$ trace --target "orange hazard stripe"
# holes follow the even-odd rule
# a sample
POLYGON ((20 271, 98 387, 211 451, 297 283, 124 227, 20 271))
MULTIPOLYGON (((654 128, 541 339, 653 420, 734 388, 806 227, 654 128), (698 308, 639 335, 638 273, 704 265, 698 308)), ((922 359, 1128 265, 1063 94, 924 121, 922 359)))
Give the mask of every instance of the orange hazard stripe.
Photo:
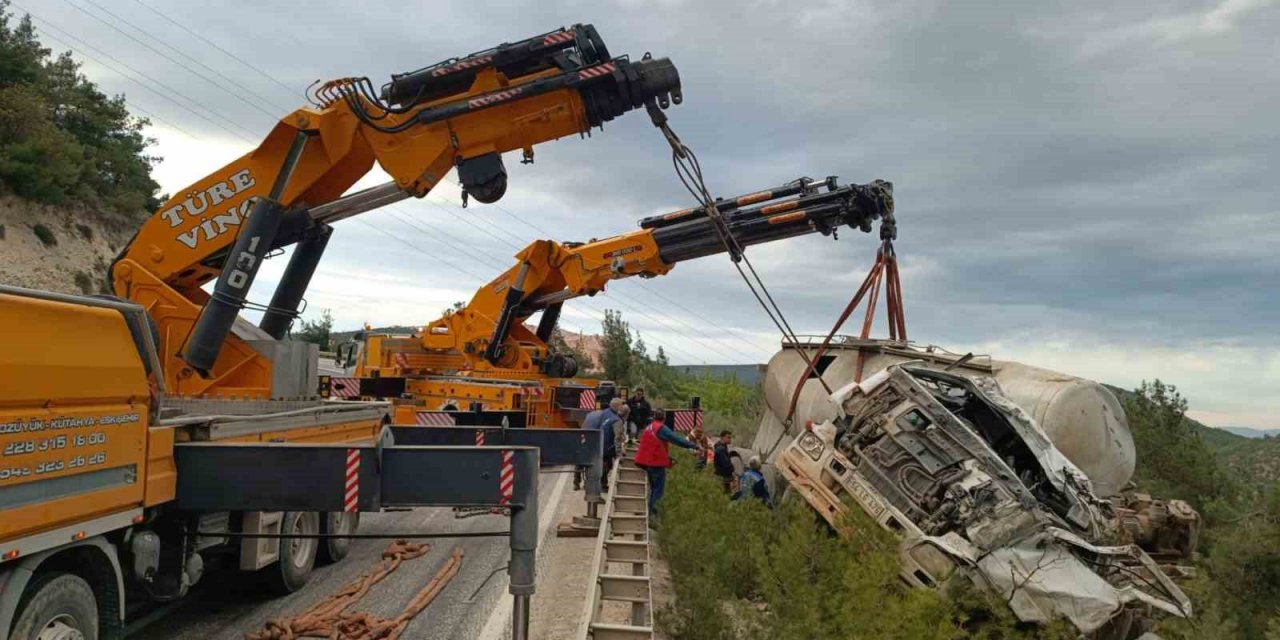
POLYGON ((772 199, 773 195, 771 191, 765 191, 743 196, 735 201, 737 205, 742 206, 751 204, 767 200, 772 199))
POLYGON ((796 208, 799 204, 799 200, 793 200, 764 207, 759 212, 764 215, 768 215, 785 211, 796 208))
POLYGON ((661 219, 667 220, 671 220, 689 215, 701 209, 688 208, 663 215, 661 219))
POLYGON ((780 224, 803 219, 807 216, 807 210, 800 210, 792 213, 769 217, 767 220, 768 224, 780 224))

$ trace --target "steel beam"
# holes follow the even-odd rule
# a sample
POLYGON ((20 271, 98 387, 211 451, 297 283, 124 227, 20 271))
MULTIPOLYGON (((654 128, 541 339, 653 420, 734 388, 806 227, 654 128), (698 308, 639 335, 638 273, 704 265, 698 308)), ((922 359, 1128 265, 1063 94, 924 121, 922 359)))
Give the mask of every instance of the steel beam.
MULTIPOLYGON (((517 447, 537 447, 540 452, 540 463, 546 465, 573 465, 587 468, 586 487, 586 500, 593 504, 602 502, 601 485, 603 474, 604 433, 600 430, 527 428, 511 429, 478 426, 436 427, 392 425, 390 429, 396 445, 431 446, 452 446, 473 445, 483 441, 484 446, 517 447)), ((459 418, 474 414, 456 412, 459 418)))
POLYGON ((436 447, 391 445, 390 431, 386 429, 378 444, 322 444, 194 442, 174 445, 178 472, 176 508, 193 510, 278 511, 376 511, 388 507, 451 506, 494 506, 510 508, 510 536, 509 591, 514 597, 513 613, 517 639, 523 630, 527 632, 530 596, 534 593, 537 543, 539 450, 534 447, 436 447))

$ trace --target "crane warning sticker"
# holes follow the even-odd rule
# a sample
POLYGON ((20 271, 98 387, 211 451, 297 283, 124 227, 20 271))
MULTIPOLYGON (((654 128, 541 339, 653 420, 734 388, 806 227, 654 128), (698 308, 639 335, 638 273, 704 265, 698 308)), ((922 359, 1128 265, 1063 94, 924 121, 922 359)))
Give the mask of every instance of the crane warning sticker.
POLYGON ((40 418, 0 416, 0 482, 52 475, 62 475, 86 469, 134 462, 123 458, 137 458, 143 450, 143 415, 132 411, 77 415, 58 415, 40 418))

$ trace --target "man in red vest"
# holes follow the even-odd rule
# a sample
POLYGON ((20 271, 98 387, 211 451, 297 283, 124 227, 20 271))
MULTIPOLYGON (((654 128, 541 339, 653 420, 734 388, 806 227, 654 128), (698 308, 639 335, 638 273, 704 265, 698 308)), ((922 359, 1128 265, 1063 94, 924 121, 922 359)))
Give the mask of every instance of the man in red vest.
POLYGON ((651 520, 657 516, 657 504, 664 492, 667 468, 673 465, 669 453, 669 442, 684 448, 696 450, 696 445, 679 435, 665 424, 666 415, 662 409, 655 409, 653 413, 653 421, 640 435, 635 461, 637 466, 645 470, 648 476, 649 489, 648 502, 649 512, 651 520))

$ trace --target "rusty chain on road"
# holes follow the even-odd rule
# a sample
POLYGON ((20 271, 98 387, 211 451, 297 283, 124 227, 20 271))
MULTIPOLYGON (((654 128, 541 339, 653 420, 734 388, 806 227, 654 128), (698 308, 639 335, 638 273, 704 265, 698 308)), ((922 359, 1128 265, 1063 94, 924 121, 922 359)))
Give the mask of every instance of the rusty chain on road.
POLYGON ((292 640, 302 638, 328 638, 332 640, 397 640, 415 616, 428 606, 458 572, 462 562, 463 550, 456 547, 449 559, 396 617, 389 619, 362 612, 346 612, 366 595, 372 587, 398 569, 403 563, 423 556, 431 549, 431 545, 398 540, 384 550, 380 559, 374 567, 323 600, 296 616, 268 621, 261 630, 245 634, 245 640, 292 640))

